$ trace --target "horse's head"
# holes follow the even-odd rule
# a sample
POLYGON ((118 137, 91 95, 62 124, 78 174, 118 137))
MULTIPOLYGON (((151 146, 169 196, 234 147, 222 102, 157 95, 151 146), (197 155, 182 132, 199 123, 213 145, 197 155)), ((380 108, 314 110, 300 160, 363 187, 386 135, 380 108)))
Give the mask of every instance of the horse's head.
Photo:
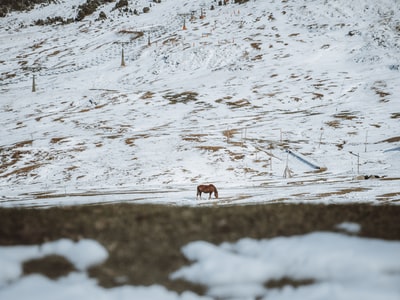
POLYGON ((216 188, 214 188, 214 192, 215 198, 218 198, 218 192, 216 188))

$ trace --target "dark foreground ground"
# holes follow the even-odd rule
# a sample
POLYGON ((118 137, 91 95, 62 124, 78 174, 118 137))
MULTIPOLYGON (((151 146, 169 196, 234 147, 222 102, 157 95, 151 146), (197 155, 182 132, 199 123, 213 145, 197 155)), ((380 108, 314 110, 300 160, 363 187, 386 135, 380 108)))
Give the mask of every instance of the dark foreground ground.
MULTIPOLYGON (((188 263, 180 251, 181 247, 192 241, 203 240, 218 244, 246 237, 259 239, 303 234, 315 231, 336 231, 335 225, 344 222, 356 222, 362 226, 358 236, 395 240, 400 240, 400 206, 340 205, 287 205, 281 204, 223 207, 204 207, 198 208, 144 205, 119 204, 115 205, 81 206, 43 209, 0 209, 0 245, 22 245, 37 244, 62 238, 77 240, 81 238, 95 239, 108 249, 110 257, 105 263, 90 270, 90 275, 98 279, 101 285, 110 287, 122 284, 141 285, 161 284, 169 289, 178 291, 191 290, 200 293, 204 292, 201 286, 194 286, 182 281, 170 281, 169 275, 188 263)), ((24 274, 39 272, 53 279, 72 271, 72 265, 62 257, 51 256, 44 259, 24 262, 24 274)))

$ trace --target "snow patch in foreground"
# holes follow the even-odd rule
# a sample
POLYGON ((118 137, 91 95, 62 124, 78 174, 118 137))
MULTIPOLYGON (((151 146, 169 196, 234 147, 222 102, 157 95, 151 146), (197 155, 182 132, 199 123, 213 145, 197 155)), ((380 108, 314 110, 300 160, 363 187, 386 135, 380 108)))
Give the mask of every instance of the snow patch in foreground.
POLYGON ((194 283, 199 283, 208 287, 208 294, 213 297, 232 299, 232 298, 251 299, 262 297, 268 299, 400 299, 400 242, 387 241, 349 236, 341 234, 324 232, 316 232, 307 235, 258 240, 247 238, 242 239, 235 243, 224 243, 218 246, 202 241, 193 242, 182 248, 185 257, 194 262, 191 266, 184 267, 172 274, 171 279, 184 279, 194 283), (285 285, 281 288, 267 288, 267 282, 278 281, 284 278, 288 278, 296 282, 308 281, 308 284, 301 285, 296 288, 289 284, 285 285))
POLYGON ((182 248, 183 254, 194 263, 171 274, 171 279, 182 279, 198 284, 203 284, 208 288, 207 295, 202 297, 190 292, 179 294, 157 285, 147 287, 125 286, 106 289, 99 286, 96 280, 87 275, 87 268, 105 261, 109 255, 104 247, 94 240, 82 240, 76 243, 70 240, 63 239, 38 246, 18 246, 0 247, 0 299, 26 299, 34 295, 38 299, 168 299, 183 299, 187 300, 220 298, 221 299, 354 299, 400 299, 400 241, 389 241, 325 232, 316 232, 305 235, 258 240, 244 238, 235 243, 224 243, 218 246, 204 241, 192 242, 182 248), (22 262, 54 254, 64 256, 73 263, 78 270, 56 280, 52 280, 37 274, 22 277, 22 262), (284 278, 289 279, 288 284, 273 288, 267 284, 272 281, 279 282, 284 278), (291 285, 290 280, 300 283, 297 287, 291 285))
POLYGON ((56 255, 63 256, 71 262, 78 270, 83 271, 90 267, 101 263, 107 259, 108 253, 106 249, 97 242, 92 240, 84 239, 77 242, 76 243, 68 239, 60 239, 60 240, 32 246, 22 246, 0 247, 0 264, 2 267, 0 273, 0 288, 5 284, 19 278, 22 274, 22 269, 21 265, 24 261, 42 258, 51 255, 56 255))
POLYGON ((57 241, 46 243, 42 245, 26 246, 12 246, 0 247, 0 299, 30 299, 33 294, 35 299, 48 300, 93 299, 116 299, 120 300, 125 299, 161 299, 170 300, 181 299, 185 300, 208 299, 196 295, 190 292, 186 292, 181 295, 169 291, 162 286, 140 287, 125 286, 116 288, 108 289, 103 288, 98 285, 96 280, 89 277, 86 272, 87 268, 104 262, 108 257, 108 253, 106 249, 96 241, 92 240, 84 239, 76 243, 68 239, 62 239, 57 241), (51 280, 41 275, 37 274, 22 277, 22 265, 24 261, 41 258, 48 255, 58 255, 63 256, 71 262, 81 272, 73 272, 57 280, 51 280))

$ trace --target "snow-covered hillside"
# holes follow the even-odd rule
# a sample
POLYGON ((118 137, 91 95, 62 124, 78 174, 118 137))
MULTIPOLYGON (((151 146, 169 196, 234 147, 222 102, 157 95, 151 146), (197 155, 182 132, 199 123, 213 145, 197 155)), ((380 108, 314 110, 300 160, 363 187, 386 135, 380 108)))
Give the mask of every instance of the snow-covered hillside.
POLYGON ((400 199, 399 177, 400 109, 400 2, 395 0, 321 1, 252 1, 242 4, 219 5, 214 1, 163 0, 160 4, 142 0, 130 1, 127 12, 114 8, 115 2, 104 5, 81 22, 35 26, 34 21, 60 16, 65 19, 74 18, 83 0, 61 1, 26 12, 12 13, 0 20, 0 123, 0 186, 1 206, 33 205, 38 206, 95 202, 130 201, 193 205, 216 203, 195 200, 195 185, 211 181, 220 189, 219 204, 235 204, 284 201, 398 203, 400 199), (286 150, 317 166, 317 171, 286 150), (359 175, 376 175, 381 178, 361 180, 359 175), (104 12, 108 19, 98 21, 100 12, 104 12), (144 7, 150 7, 149 13, 142 13, 144 7), (32 93, 34 75, 36 91, 32 93), (132 14, 135 8, 140 14, 132 14))

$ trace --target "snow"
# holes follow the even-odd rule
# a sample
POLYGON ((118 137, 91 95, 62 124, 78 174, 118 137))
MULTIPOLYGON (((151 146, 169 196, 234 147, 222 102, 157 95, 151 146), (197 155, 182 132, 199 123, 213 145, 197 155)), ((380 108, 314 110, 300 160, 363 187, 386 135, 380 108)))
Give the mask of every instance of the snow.
POLYGON ((349 233, 353 233, 356 234, 360 232, 361 228, 361 227, 359 224, 351 222, 344 222, 337 225, 336 226, 337 229, 342 230, 349 233))
POLYGON ((97 283, 95 279, 90 278, 86 272, 88 268, 102 263, 109 257, 106 249, 96 241, 87 239, 83 239, 77 242, 74 242, 68 239, 61 239, 61 240, 45 243, 41 245, 29 246, 4 246, 0 247, 0 264, 2 267, 0 271, 0 299, 25 299, 29 298, 33 295, 38 298, 43 299, 73 299, 77 297, 89 299, 183 299, 189 300, 193 299, 204 299, 190 292, 186 292, 181 295, 168 291, 164 287, 155 285, 150 287, 137 287, 127 286, 109 289, 102 288, 97 283), (63 256, 73 264, 78 271, 71 273, 56 280, 51 280, 42 275, 36 274, 22 276, 22 269, 21 264, 25 261, 32 259, 42 258, 49 255, 58 255, 63 256))
MULTIPOLYGON (((59 16, 73 19, 82 0, 61 0, 24 12, 14 12, 0 19, 0 118, 0 207, 40 207, 122 202, 199 206, 204 205, 239 205, 253 203, 400 203, 399 176, 400 55, 400 2, 396 0, 315 1, 249 1, 242 5, 231 4, 209 10, 212 1, 165 0, 158 4, 153 3, 149 13, 136 16, 113 10, 114 3, 104 5, 94 14, 79 22, 63 25, 31 26, 35 20, 59 16), (195 185, 206 182, 215 184, 219 191, 219 200, 196 200, 195 185), (286 151, 322 168, 316 171, 286 151), (100 9, 106 13, 107 20, 96 21, 100 9), (379 175, 376 179, 363 180, 357 175, 379 175), (204 20, 198 18, 201 7, 207 13, 204 20), (197 20, 189 21, 191 11, 196 11, 197 20), (123 47, 126 67, 120 66, 123 47), (36 81, 36 92, 32 92, 32 76, 36 81), (292 177, 282 176, 287 166, 292 177), (188 30, 182 30, 184 20, 188 30)), ((32 246, 0 247, 0 299, 76 299, 209 299, 213 298, 250 299, 400 299, 400 242, 357 237, 360 225, 346 221, 335 227, 341 233, 315 232, 306 235, 257 240, 245 238, 233 243, 214 244, 196 240, 181 250, 192 263, 171 274, 171 279, 184 279, 208 287, 204 298, 188 291, 178 294, 158 285, 146 287, 124 286, 105 289, 87 275, 87 268, 105 262, 108 256, 106 249, 96 241, 83 239, 77 242, 65 239, 32 246), (38 274, 22 275, 22 263, 27 260, 41 258, 51 254, 65 256, 77 270, 55 281, 38 274), (266 283, 283 278, 309 283, 295 287, 289 284, 271 289, 266 283)), ((147 0, 129 0, 129 7, 140 10, 150 4, 147 0)))
POLYGON ((356 298, 371 299, 398 299, 400 292, 398 283, 400 279, 400 242, 373 239, 328 232, 315 232, 303 235, 259 240, 245 238, 233 243, 214 245, 204 241, 194 241, 183 247, 182 252, 193 263, 189 266, 185 266, 170 275, 171 280, 182 279, 207 286, 206 296, 200 296, 188 290, 180 294, 168 290, 160 285, 146 286, 123 286, 106 289, 98 285, 96 279, 88 277, 87 271, 88 267, 100 264, 107 259, 108 254, 104 247, 94 240, 82 240, 75 242, 65 239, 34 246, 16 246, 0 247, 0 299, 25 299, 33 295, 42 299, 70 299, 78 297, 88 299, 216 299, 278 299, 352 299, 356 298), (21 264, 25 261, 42 257, 53 254, 62 255, 71 262, 77 270, 55 280, 51 280, 40 274, 22 275, 21 264), (288 278, 295 281, 308 280, 306 284, 295 287, 288 284, 281 287, 268 287, 267 282, 288 278))
POLYGON ((39 246, 2 247, 0 249, 0 259, 2 267, 0 286, 9 281, 12 281, 21 276, 22 271, 20 266, 23 261, 30 259, 35 259, 50 255, 58 255, 63 256, 74 264, 78 270, 85 270, 91 266, 96 265, 104 261, 108 256, 108 254, 104 247, 92 240, 83 239, 75 243, 67 239, 63 239, 53 242, 49 242, 39 246))
MULTIPOLYGON (((331 203, 399 203, 399 151, 388 151, 399 147, 399 71, 395 68, 400 64, 398 21, 400 17, 400 3, 394 0, 337 1, 333 3, 317 0, 310 5, 307 1, 250 1, 243 5, 229 4, 209 11, 210 2, 166 0, 152 6, 149 13, 136 16, 113 10, 114 2, 101 6, 97 12, 80 22, 63 25, 31 26, 35 20, 54 16, 73 17, 81 1, 58 1, 47 6, 38 6, 30 12, 12 13, 0 20, 0 49, 1 53, 0 144, 2 163, 0 170, 0 205, 6 207, 71 205, 104 202, 162 203, 180 205, 238 204, 284 202, 331 203), (210 182, 219 187, 220 201, 196 201, 195 185, 210 182), (317 172, 285 151, 289 150, 323 168, 317 172), (381 176, 378 180, 356 180, 357 174, 381 176), (101 9, 107 14, 106 21, 95 21, 101 9), (282 178, 286 165, 291 170, 292 178, 282 178), (202 20, 197 17, 202 6, 207 17, 202 20), (190 11, 196 11, 197 20, 189 21, 190 11), (120 67, 123 46, 126 66, 120 67), (33 73, 37 92, 31 92, 33 73), (187 30, 181 30, 185 18, 187 30), (144 33, 141 38, 135 32, 144 33), (359 159, 348 152, 359 155, 359 159)), ((129 1, 130 8, 142 9, 149 1, 129 1)))
POLYGON ((29 297, 34 293, 36 297, 43 299, 55 299, 59 300, 76 299, 76 297, 88 299, 99 299, 103 300, 122 299, 158 299, 175 300, 180 299, 185 300, 208 299, 197 296, 190 292, 186 292, 181 295, 171 292, 160 286, 142 287, 133 287, 127 286, 109 289, 105 289, 98 286, 95 281, 89 278, 84 274, 72 274, 57 281, 52 281, 39 275, 32 275, 22 279, 4 291, 0 291, 0 295, 5 299, 25 299, 29 297))
POLYGON ((257 240, 246 238, 234 243, 224 243, 218 246, 203 241, 193 242, 183 248, 183 252, 187 258, 193 262, 190 266, 184 267, 171 275, 173 279, 182 278, 191 282, 205 284, 208 288, 208 295, 218 298, 239 299, 253 299, 258 296, 262 299, 349 299, 353 298, 374 299, 381 297, 385 299, 398 299, 400 292, 398 284, 400 277, 400 266, 399 261, 400 243, 348 236, 342 234, 323 232, 315 232, 301 236, 281 237, 265 240, 257 240), (312 283, 295 288, 289 285, 279 288, 268 288, 264 285, 271 280, 278 280, 283 278, 289 278, 294 280, 311 279, 312 283))

